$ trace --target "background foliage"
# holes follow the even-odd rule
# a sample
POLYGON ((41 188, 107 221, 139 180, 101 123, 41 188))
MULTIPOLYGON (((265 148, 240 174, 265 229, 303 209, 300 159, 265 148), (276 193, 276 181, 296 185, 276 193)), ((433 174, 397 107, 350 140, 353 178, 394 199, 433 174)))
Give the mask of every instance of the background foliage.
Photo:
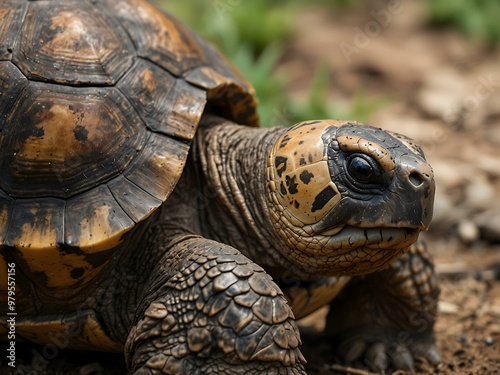
MULTIPOLYGON (((309 119, 334 118, 356 119, 362 122, 372 113, 385 105, 388 98, 369 99, 361 90, 354 95, 350 107, 347 111, 328 100, 327 92, 330 78, 328 69, 319 62, 317 71, 310 84, 307 97, 299 102, 287 93, 288 81, 286 71, 276 69, 284 54, 284 47, 294 36, 294 23, 298 14, 308 8, 320 6, 331 12, 347 7, 366 6, 361 0, 313 0, 308 2, 296 0, 247 0, 185 0, 181 1, 169 0, 156 0, 157 5, 171 13, 205 38, 217 45, 229 60, 239 68, 255 88, 259 102, 259 112, 263 126, 290 124, 309 119)), ((487 41, 500 41, 500 23, 497 19, 500 12, 500 0, 474 0, 468 1, 446 0, 426 0, 428 7, 428 21, 430 25, 457 27, 468 36, 487 41)))

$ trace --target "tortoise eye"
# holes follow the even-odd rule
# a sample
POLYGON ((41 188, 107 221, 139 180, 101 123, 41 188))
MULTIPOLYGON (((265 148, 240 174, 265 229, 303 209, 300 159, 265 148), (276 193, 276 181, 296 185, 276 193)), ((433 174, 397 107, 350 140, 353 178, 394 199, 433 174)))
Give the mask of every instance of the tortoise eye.
POLYGON ((366 158, 362 156, 357 155, 353 155, 353 157, 349 158, 347 166, 347 170, 349 174, 352 178, 358 182, 362 183, 366 183, 373 182, 374 177, 376 177, 376 171, 374 165, 366 158))

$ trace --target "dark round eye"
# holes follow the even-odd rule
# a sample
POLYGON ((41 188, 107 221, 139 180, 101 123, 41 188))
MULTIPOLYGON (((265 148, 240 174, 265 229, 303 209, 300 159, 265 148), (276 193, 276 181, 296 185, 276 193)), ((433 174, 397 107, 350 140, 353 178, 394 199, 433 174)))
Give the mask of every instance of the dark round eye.
POLYGON ((349 159, 347 168, 349 173, 351 177, 358 181, 363 183, 370 182, 374 174, 374 169, 371 163, 364 158, 360 156, 355 156, 349 159))

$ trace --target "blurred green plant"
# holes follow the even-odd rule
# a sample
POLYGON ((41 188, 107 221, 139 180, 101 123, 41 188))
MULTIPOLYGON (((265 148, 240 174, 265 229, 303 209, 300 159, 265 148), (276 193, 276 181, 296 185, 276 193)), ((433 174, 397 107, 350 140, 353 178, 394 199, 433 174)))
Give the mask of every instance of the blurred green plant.
POLYGON ((201 1, 187 0, 183 1, 163 0, 156 0, 157 4, 216 45, 223 53, 244 75, 254 86, 259 103, 259 113, 263 126, 292 124, 307 119, 338 118, 365 119, 372 111, 381 107, 383 102, 379 100, 372 101, 362 94, 356 95, 353 101, 351 111, 342 110, 328 101, 327 97, 330 75, 326 65, 320 68, 313 79, 306 98, 299 102, 287 94, 287 74, 282 69, 279 73, 275 70, 283 54, 285 45, 293 35, 295 19, 305 6, 322 5, 332 7, 344 7, 356 5, 361 0, 315 0, 308 3, 297 0, 276 0, 272 2, 265 0, 223 0, 201 1))
POLYGON ((319 66, 308 90, 308 94, 303 101, 295 100, 288 98, 287 106, 290 117, 294 123, 307 120, 316 119, 329 119, 336 118, 348 120, 354 120, 365 123, 371 114, 387 105, 389 99, 386 97, 380 97, 373 99, 369 98, 364 91, 358 90, 352 99, 351 104, 348 108, 334 105, 328 98, 328 91, 330 80, 330 70, 325 64, 319 66))
POLYGON ((429 21, 434 24, 441 25, 449 25, 454 26, 461 30, 465 35, 477 40, 481 40, 491 42, 500 42, 500 24, 499 20, 500 12, 500 1, 496 0, 471 0, 467 1, 447 0, 427 0, 427 4, 429 11, 429 21))
POLYGON ((276 0, 272 2, 265 0, 253 0, 249 1, 239 0, 219 0, 201 1, 187 0, 183 1, 163 0, 155 0, 158 4, 195 30, 205 38, 215 43, 229 57, 238 52, 239 46, 243 43, 252 47, 253 52, 258 56, 270 43, 281 43, 289 39, 293 31, 293 24, 300 7, 297 1, 276 0))

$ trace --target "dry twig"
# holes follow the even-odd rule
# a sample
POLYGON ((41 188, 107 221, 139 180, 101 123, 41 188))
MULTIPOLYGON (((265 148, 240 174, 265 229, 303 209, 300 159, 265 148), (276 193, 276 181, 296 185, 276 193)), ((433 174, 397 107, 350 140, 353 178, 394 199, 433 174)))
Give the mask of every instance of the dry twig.
POLYGON ((350 375, 378 375, 378 374, 364 370, 346 366, 344 366, 337 364, 333 364, 329 366, 331 370, 350 375))

